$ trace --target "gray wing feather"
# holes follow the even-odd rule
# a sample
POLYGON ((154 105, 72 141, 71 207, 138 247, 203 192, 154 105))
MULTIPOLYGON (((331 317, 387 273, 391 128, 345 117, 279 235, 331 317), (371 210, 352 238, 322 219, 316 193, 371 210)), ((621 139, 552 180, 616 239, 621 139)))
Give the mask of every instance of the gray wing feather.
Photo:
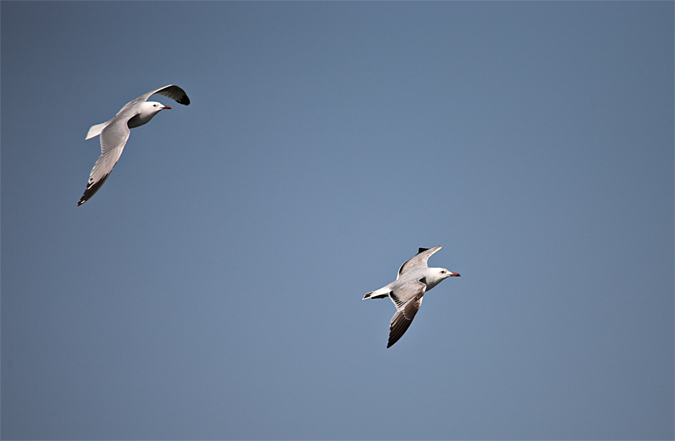
POLYGON ((390 330, 387 347, 388 348, 394 344, 402 337, 409 327, 413 320, 421 305, 424 293, 424 288, 417 295, 402 306, 393 316, 390 323, 390 330))
POLYGON ((429 249, 420 248, 417 255, 416 255, 407 261, 400 267, 398 272, 397 279, 407 272, 417 267, 422 266, 426 267, 429 257, 438 251, 443 247, 441 246, 437 246, 429 249))
POLYGON ((120 157, 130 134, 130 130, 127 125, 127 119, 121 118, 116 118, 113 122, 103 129, 100 136, 101 146, 101 153, 90 173, 90 176, 85 190, 77 206, 84 204, 89 199, 98 191, 110 174, 120 157))
POLYGON ((399 309, 404 305, 421 293, 424 293, 426 289, 426 284, 416 279, 410 279, 399 282, 395 282, 390 285, 391 289, 389 296, 394 303, 397 309, 399 309))

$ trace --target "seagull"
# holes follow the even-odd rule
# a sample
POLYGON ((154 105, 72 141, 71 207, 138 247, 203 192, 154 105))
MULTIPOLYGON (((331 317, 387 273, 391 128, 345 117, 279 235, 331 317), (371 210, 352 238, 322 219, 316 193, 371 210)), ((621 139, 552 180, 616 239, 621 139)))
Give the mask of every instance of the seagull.
POLYGON ((393 302, 397 310, 390 322, 390 330, 387 349, 399 340, 407 330, 421 305, 425 292, 431 289, 448 277, 460 277, 460 274, 441 268, 429 268, 427 262, 431 255, 440 250, 441 246, 430 248, 419 248, 418 253, 399 268, 397 280, 375 291, 370 292, 364 295, 363 300, 389 297, 393 302))
POLYGON ((161 110, 172 108, 158 102, 146 101, 151 95, 158 94, 168 97, 183 105, 189 105, 190 101, 184 90, 177 85, 168 85, 161 88, 148 92, 129 102, 111 119, 103 123, 92 126, 87 133, 85 140, 100 135, 101 153, 91 171, 85 191, 77 205, 82 205, 96 193, 106 180, 119 159, 130 134, 130 129, 143 125, 150 121, 161 110))

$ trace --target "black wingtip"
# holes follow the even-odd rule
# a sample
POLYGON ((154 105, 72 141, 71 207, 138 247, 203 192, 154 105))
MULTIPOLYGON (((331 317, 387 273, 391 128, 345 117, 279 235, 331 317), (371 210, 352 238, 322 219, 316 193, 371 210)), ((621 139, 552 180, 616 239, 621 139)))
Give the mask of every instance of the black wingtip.
POLYGON ((180 104, 187 106, 190 104, 190 100, 188 96, 186 94, 183 98, 182 96, 179 100, 175 100, 180 104))
POLYGON ((430 249, 431 248, 424 248, 420 247, 418 250, 418 253, 416 254, 419 254, 430 249))
POLYGON ((100 188, 107 179, 111 173, 108 173, 95 183, 88 184, 82 196, 77 205, 79 206, 83 204, 91 198, 100 188))

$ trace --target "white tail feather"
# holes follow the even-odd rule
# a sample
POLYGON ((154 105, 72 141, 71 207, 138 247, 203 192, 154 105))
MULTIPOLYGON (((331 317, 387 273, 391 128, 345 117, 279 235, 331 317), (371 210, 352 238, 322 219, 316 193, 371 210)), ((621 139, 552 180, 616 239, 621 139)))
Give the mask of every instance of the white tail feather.
POLYGON ((104 128, 108 125, 109 121, 103 123, 92 126, 87 133, 85 140, 87 140, 96 136, 100 135, 100 134, 104 128))
POLYGON ((378 298, 383 298, 388 297, 391 291, 388 287, 384 287, 372 292, 370 292, 364 295, 363 300, 373 298, 377 299, 378 298))

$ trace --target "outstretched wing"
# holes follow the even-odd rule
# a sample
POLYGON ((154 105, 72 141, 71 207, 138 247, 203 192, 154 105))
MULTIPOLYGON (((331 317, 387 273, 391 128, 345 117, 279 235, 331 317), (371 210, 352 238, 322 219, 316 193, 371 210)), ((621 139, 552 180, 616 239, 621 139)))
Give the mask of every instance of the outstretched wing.
POLYGON ((132 101, 133 102, 141 102, 146 101, 151 95, 158 94, 165 96, 172 99, 181 104, 186 106, 190 104, 190 100, 185 91, 180 87, 176 85, 168 85, 163 87, 149 92, 143 95, 132 101))
POLYGON ((417 255, 407 261, 399 268, 397 276, 397 280, 405 273, 417 267, 422 266, 426 267, 429 257, 438 251, 443 247, 441 246, 437 246, 429 249, 425 248, 419 248, 417 255))
POLYGON ((390 324, 390 330, 387 348, 389 348, 399 340, 407 330, 412 322, 413 319, 421 306, 426 285, 420 283, 421 287, 418 293, 410 300, 400 306, 392 318, 390 324))
POLYGON ((96 193, 107 179, 120 157, 130 134, 130 130, 127 125, 127 120, 118 117, 115 121, 103 129, 101 133, 101 153, 90 173, 90 176, 85 190, 77 205, 82 205, 96 193))

